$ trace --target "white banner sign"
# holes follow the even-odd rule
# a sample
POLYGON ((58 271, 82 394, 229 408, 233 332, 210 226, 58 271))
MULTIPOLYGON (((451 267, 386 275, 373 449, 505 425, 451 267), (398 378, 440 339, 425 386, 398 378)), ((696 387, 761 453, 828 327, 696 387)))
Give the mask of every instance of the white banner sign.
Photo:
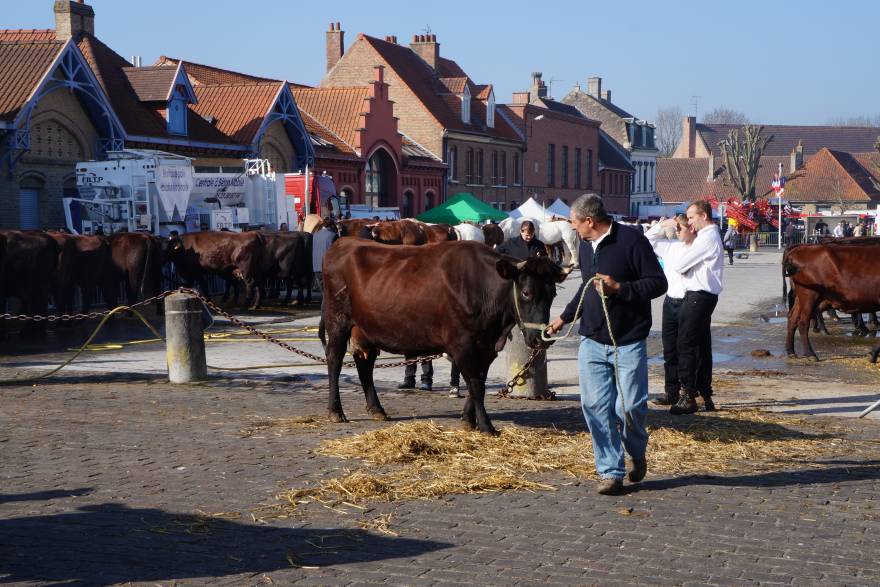
POLYGON ((219 174, 221 173, 209 174, 198 173, 193 175, 193 188, 191 194, 191 200, 194 205, 200 205, 204 203, 204 199, 216 197, 224 208, 228 206, 238 205, 244 203, 247 189, 247 177, 239 173, 219 174))
POLYGON ((156 186, 163 209, 169 219, 173 217, 175 207, 181 220, 185 217, 192 187, 192 167, 188 166, 158 166, 156 172, 156 186))

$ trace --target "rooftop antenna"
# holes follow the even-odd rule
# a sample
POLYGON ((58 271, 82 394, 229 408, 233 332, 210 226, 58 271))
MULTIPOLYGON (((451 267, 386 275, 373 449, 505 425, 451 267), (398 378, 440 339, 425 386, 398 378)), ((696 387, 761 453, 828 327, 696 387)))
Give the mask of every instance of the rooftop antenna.
POLYGON ((552 83, 558 81, 563 81, 565 80, 555 79, 546 80, 548 98, 549 96, 552 100, 553 93, 552 95, 552 83))
POLYGON ((427 35, 430 35, 432 32, 431 27, 428 25, 426 25, 423 32, 427 35))
POLYGON ((699 100, 700 96, 695 95, 691 97, 691 101, 694 111, 694 118, 697 119, 698 117, 698 110, 699 100))

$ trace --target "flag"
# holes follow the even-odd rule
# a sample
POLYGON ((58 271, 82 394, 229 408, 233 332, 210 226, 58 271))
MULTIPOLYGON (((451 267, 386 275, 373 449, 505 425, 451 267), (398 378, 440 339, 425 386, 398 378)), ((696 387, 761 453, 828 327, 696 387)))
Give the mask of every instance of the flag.
POLYGON ((779 164, 779 170, 774 174, 774 178, 771 183, 771 187, 777 197, 781 197, 784 192, 785 187, 786 179, 782 174, 782 164, 779 164))

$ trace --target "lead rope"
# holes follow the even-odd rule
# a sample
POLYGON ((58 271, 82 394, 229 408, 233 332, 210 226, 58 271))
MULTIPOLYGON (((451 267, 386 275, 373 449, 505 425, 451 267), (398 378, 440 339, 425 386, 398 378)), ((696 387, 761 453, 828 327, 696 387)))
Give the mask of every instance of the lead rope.
POLYGON ((613 349, 615 381, 617 391, 623 406, 626 425, 632 429, 633 421, 620 386, 619 363, 619 349, 611 325, 607 302, 607 297, 604 292, 604 283, 600 277, 594 275, 584 284, 573 319, 564 335, 554 337, 546 333, 547 325, 522 322, 518 301, 516 282, 514 282, 514 298, 518 321, 523 330, 537 327, 541 329, 541 340, 548 342, 553 342, 569 337, 573 329, 577 316, 581 312, 587 291, 591 284, 595 281, 599 282, 598 291, 607 328, 613 349))

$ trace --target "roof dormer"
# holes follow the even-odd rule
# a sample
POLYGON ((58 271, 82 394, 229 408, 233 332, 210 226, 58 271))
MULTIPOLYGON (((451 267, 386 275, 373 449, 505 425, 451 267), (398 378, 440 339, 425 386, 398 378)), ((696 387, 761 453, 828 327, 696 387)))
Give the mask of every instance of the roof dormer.
POLYGON ((138 100, 164 112, 167 132, 172 135, 184 136, 188 135, 188 105, 197 103, 197 98, 181 61, 175 67, 163 66, 135 67, 122 68, 138 100))

